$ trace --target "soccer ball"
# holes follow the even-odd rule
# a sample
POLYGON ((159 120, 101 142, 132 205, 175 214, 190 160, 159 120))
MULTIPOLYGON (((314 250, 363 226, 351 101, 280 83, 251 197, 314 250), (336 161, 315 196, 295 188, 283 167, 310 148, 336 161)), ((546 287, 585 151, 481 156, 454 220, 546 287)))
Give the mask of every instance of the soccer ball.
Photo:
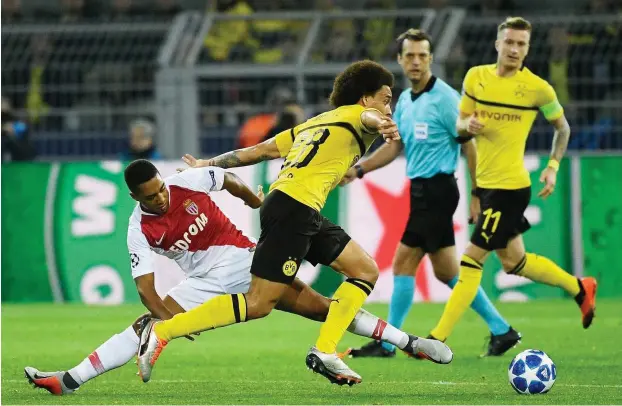
POLYGON ((508 374, 509 382, 516 392, 523 394, 540 394, 547 393, 552 387, 556 379, 556 369, 555 365, 548 355, 539 350, 528 349, 518 354, 511 362, 508 369, 508 374))

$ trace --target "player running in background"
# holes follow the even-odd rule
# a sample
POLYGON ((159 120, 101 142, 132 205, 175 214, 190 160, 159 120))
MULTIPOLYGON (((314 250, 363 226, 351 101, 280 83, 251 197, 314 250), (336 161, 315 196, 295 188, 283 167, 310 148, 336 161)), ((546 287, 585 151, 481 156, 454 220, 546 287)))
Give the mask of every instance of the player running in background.
MULTIPOLYGON (((350 384, 361 382, 361 377, 347 366, 337 355, 336 348, 345 331, 374 287, 379 271, 374 260, 339 227, 320 214, 329 192, 338 184, 349 168, 359 160, 380 133, 388 142, 399 139, 395 123, 389 118, 393 75, 381 65, 371 61, 360 61, 352 64, 336 78, 330 100, 335 109, 319 115, 256 146, 230 152, 206 161, 189 160, 190 166, 213 166, 228 168, 254 164, 266 160, 285 157, 285 162, 260 211, 261 233, 251 268, 252 278, 249 293, 219 296, 188 312, 149 326, 145 331, 146 350, 139 352, 138 365, 144 381, 149 379, 153 366, 164 347, 171 339, 210 329, 261 318, 267 316, 281 299, 294 279, 303 258, 314 264, 328 265, 347 277, 334 294, 327 316, 315 345, 309 351, 305 360, 308 367, 335 383, 350 384)), ((450 362, 449 349, 445 349, 448 358, 440 358, 440 362, 450 362)))
MULTIPOLYGON (((389 323, 401 328, 412 304, 415 287, 415 273, 426 253, 431 260, 436 277, 453 289, 458 280, 459 266, 456 251, 453 224, 453 215, 459 202, 459 191, 454 174, 456 169, 461 145, 467 159, 473 192, 476 188, 475 174, 476 166, 476 147, 472 138, 459 136, 456 131, 456 121, 458 114, 459 94, 446 83, 432 74, 430 67, 433 60, 433 45, 430 37, 422 30, 410 29, 397 38, 398 62, 411 83, 411 88, 402 91, 393 116, 401 136, 401 141, 383 145, 367 159, 351 168, 341 182, 345 184, 367 173, 389 164, 405 150, 407 165, 407 175, 411 182, 410 213, 401 241, 398 246, 393 260, 394 286, 389 309, 389 323)), ((491 335, 486 355, 501 355, 518 342, 521 336, 504 320, 480 286, 471 306, 488 325, 491 335)), ((351 357, 393 357, 397 351, 393 345, 375 340, 358 349, 350 349, 351 357)), ((470 215, 476 220, 479 213, 479 199, 474 196, 471 201, 470 215)))
MULTIPOLYGON (((25 368, 26 376, 34 385, 59 395, 73 392, 90 379, 123 365, 133 358, 138 348, 140 331, 149 316, 166 319, 195 307, 218 295, 247 292, 251 281, 250 269, 255 243, 239 231, 221 211, 207 194, 224 189, 255 209, 262 204, 263 193, 256 195, 235 175, 215 167, 191 169, 162 180, 153 164, 145 160, 137 160, 130 164, 125 171, 125 179, 133 197, 139 202, 131 216, 128 228, 128 244, 132 272, 141 300, 150 312, 138 318, 129 328, 107 340, 78 365, 68 371, 42 372, 30 367, 25 368), (155 291, 153 253, 173 258, 186 274, 186 279, 174 288, 162 300, 155 291)), ((433 349, 439 346, 432 340, 423 339, 417 340, 361 309, 347 329, 353 333, 367 337, 381 337, 411 352, 425 350, 434 358, 433 349), (413 342, 423 344, 409 349, 406 345, 413 342)), ((278 304, 277 309, 297 314, 313 320, 324 321, 328 312, 330 301, 296 278, 286 291, 278 304)))
POLYGON ((521 234, 531 228, 524 214, 531 198, 530 177, 524 165, 525 142, 539 110, 555 128, 552 150, 548 165, 541 174, 540 181, 545 185, 538 195, 544 199, 554 192, 558 168, 566 150, 571 130, 552 86, 522 65, 528 52, 532 25, 521 17, 511 17, 500 24, 495 44, 498 54, 497 64, 472 67, 468 72, 464 80, 457 130, 462 137, 475 137, 477 148, 477 181, 481 212, 469 244, 461 260, 459 282, 454 288, 439 323, 430 333, 434 338, 445 340, 475 296, 482 277, 483 264, 492 250, 496 252, 506 272, 525 277, 534 281, 561 288, 574 298, 581 310, 583 327, 588 329, 594 316, 597 282, 592 277, 577 279, 547 258, 526 251, 521 234))

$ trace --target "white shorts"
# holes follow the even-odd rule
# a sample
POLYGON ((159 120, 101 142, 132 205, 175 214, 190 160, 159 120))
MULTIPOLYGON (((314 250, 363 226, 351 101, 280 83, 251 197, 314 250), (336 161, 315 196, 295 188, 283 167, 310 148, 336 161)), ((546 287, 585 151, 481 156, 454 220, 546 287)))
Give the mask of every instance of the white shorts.
POLYGON ((187 311, 204 303, 213 297, 225 294, 242 293, 248 292, 250 285, 251 278, 250 269, 253 257, 253 253, 245 249, 246 254, 236 255, 236 261, 230 261, 225 265, 218 267, 212 268, 209 272, 195 275, 189 276, 180 283, 171 289, 167 294, 179 304, 183 309, 187 311))

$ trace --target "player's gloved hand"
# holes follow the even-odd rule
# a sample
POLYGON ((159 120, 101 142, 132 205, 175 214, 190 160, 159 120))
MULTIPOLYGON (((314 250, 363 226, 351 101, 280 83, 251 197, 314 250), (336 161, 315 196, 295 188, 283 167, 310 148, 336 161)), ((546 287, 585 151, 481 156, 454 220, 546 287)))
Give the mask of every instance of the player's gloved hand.
POLYGON ((385 118, 381 123, 379 128, 379 132, 387 143, 391 143, 391 142, 400 140, 401 138, 398 131, 396 123, 390 118, 385 118))
POLYGON ((546 167, 542 172, 540 178, 540 182, 544 183, 544 187, 537 195, 545 199, 551 195, 554 191, 556 185, 557 173, 555 169, 551 167, 546 167))
POLYGON ((469 224, 476 224, 481 210, 480 202, 480 198, 476 196, 471 196, 471 200, 469 209, 470 211, 469 224))
POLYGON ((357 179, 357 175, 356 170, 352 167, 348 169, 348 170, 342 179, 339 184, 340 186, 344 186, 350 183, 356 179, 357 179))
POLYGON ((484 124, 480 121, 478 120, 477 116, 477 112, 476 112, 468 119, 467 124, 467 128, 466 128, 469 133, 473 135, 480 135, 482 131, 484 128, 484 124))

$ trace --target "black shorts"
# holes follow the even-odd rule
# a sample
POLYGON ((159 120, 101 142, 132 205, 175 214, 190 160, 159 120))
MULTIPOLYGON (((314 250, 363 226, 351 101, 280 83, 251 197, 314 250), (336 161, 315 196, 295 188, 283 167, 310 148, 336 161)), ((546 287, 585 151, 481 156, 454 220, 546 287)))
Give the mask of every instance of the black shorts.
POLYGON ((314 265, 320 264, 329 265, 339 256, 351 238, 342 228, 334 224, 315 210, 303 204, 286 194, 278 190, 273 190, 266 198, 260 210, 261 233, 253 259, 251 270, 251 274, 275 282, 290 284, 294 279, 303 259, 314 265))
POLYGON ((471 242, 475 245, 489 251, 506 248, 509 241, 515 237, 527 231, 530 227, 528 220, 524 217, 524 213, 529 203, 531 195, 531 187, 513 190, 495 189, 478 189, 481 207, 481 212, 471 237, 471 242))
POLYGON ((401 242, 410 247, 418 247, 429 253, 433 253, 442 248, 455 245, 455 239, 453 227, 453 215, 457 207, 459 199, 459 191, 456 179, 452 174, 439 174, 427 179, 419 178, 411 179, 410 213, 401 242))

